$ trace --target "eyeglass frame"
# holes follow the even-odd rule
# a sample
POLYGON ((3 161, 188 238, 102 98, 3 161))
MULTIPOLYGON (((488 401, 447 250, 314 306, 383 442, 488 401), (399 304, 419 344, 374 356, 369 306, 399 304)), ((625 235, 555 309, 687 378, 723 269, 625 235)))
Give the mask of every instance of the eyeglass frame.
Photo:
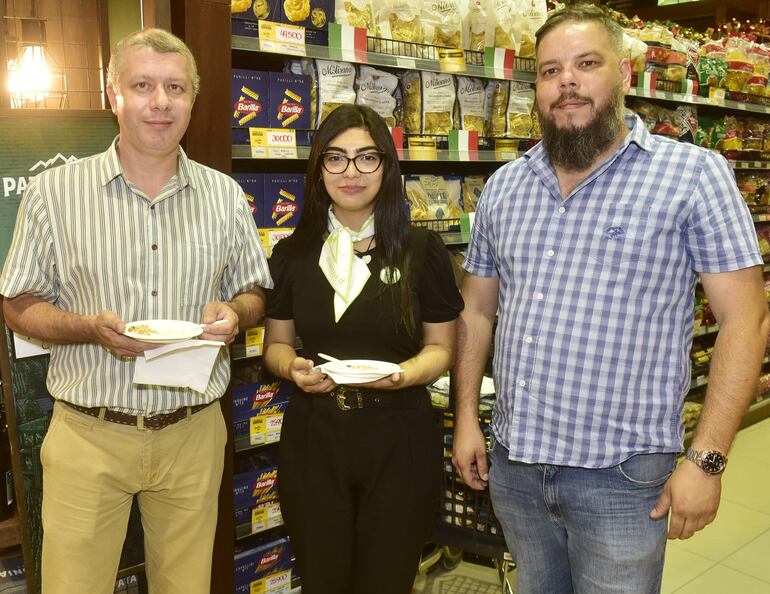
POLYGON ((321 167, 327 172, 333 175, 340 175, 345 173, 349 169, 351 162, 358 173, 364 175, 372 174, 378 171, 384 162, 385 160, 386 153, 382 151, 367 150, 366 152, 360 153, 353 157, 349 157, 343 153, 335 151, 326 151, 321 153, 321 167), (375 154, 380 157, 380 161, 376 168, 371 171, 364 172, 359 169, 357 164, 356 159, 362 156, 370 155, 375 154), (341 171, 335 172, 329 170, 326 166, 324 159, 325 155, 334 155, 348 160, 345 166, 341 171))

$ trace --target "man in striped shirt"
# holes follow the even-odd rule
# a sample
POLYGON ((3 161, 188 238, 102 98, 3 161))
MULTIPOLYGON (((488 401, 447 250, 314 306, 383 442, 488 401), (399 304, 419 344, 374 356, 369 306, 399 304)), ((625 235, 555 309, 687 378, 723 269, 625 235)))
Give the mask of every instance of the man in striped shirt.
POLYGON ((637 116, 624 117, 623 95, 629 88, 631 73, 620 28, 598 8, 577 5, 552 14, 537 34, 537 103, 544 140, 522 158, 501 168, 489 180, 479 204, 466 262, 457 361, 454 372, 457 403, 453 461, 468 485, 479 490, 489 484, 495 511, 518 567, 518 590, 521 594, 604 593, 652 593, 660 589, 666 538, 688 538, 714 519, 719 502, 726 453, 754 392, 768 333, 768 320, 757 241, 750 216, 725 159, 706 150, 649 134, 637 116), (704 406, 687 460, 675 469, 676 456, 683 444, 682 408, 690 383, 689 353, 693 334, 693 300, 698 274, 720 326, 704 406), (496 398, 489 472, 483 437, 478 424, 478 392, 497 313, 494 359, 496 398))
POLYGON ((11 249, 0 280, 6 322, 11 329, 53 344, 47 386, 57 403, 41 453, 44 472, 42 589, 47 593, 112 593, 133 496, 138 498, 145 535, 146 570, 151 590, 168 593, 208 593, 218 497, 227 433, 218 401, 230 381, 228 349, 221 349, 205 392, 132 383, 135 361, 149 345, 123 335, 127 321, 154 319, 182 320, 206 324, 201 338, 231 343, 238 331, 255 325, 264 313, 264 289, 273 286, 250 210, 240 188, 231 178, 188 159, 178 144, 187 127, 199 83, 194 58, 182 41, 165 31, 150 29, 130 35, 116 46, 109 66, 108 95, 121 132, 107 152, 42 173, 31 181, 22 201, 11 249))

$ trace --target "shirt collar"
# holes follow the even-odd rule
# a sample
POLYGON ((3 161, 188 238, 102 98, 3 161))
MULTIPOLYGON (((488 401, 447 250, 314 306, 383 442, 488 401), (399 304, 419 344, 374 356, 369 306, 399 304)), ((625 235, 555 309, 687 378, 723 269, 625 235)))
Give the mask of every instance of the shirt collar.
MULTIPOLYGON (((122 167, 117 152, 117 148, 120 136, 118 134, 115 138, 108 149, 102 154, 101 173, 101 183, 103 186, 108 184, 123 173, 122 167)), ((194 189, 196 188, 195 179, 192 173, 189 159, 181 147, 178 147, 178 165, 177 169, 178 185, 179 189, 182 189, 189 185, 194 189)))

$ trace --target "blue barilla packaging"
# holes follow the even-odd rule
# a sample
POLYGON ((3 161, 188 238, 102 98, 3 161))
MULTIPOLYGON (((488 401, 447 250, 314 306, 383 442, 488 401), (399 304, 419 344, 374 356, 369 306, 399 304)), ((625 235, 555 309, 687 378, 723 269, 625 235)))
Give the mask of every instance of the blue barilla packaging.
POLYGON ((233 504, 235 508, 247 507, 256 504, 274 500, 278 497, 277 484, 278 475, 276 466, 257 469, 249 472, 240 473, 233 476, 233 494, 234 500, 233 504))
POLYGON ((235 572, 236 592, 250 594, 250 584, 267 576, 291 570, 293 566, 291 552, 287 538, 281 538, 235 554, 235 572))
POLYGON ((233 69, 231 86, 232 108, 232 127, 255 127, 262 128, 267 127, 268 119, 268 112, 269 86, 268 73, 264 72, 240 69, 233 69))
POLYGON ((233 386, 233 418, 237 419, 252 416, 252 412, 269 405, 288 401, 294 389, 294 383, 277 379, 276 381, 233 386))
POLYGON ((263 222, 265 227, 296 227, 300 218, 304 202, 304 175, 298 174, 264 174, 264 190, 263 201, 264 205, 263 222))
POLYGON ((233 174, 232 176, 238 183, 241 187, 244 193, 256 225, 260 228, 264 227, 264 204, 263 199, 264 185, 263 174, 256 174, 251 173, 247 174, 233 174))
POLYGON ((311 129, 311 77, 307 75, 276 72, 269 72, 268 107, 268 127, 280 129, 311 129))

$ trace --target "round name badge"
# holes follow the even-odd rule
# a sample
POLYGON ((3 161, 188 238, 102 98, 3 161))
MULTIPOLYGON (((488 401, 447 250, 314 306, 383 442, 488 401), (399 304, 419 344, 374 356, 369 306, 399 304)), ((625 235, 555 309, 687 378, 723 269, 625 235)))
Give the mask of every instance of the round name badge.
POLYGON ((383 284, 391 285, 397 283, 401 279, 401 274, 398 268, 392 267, 383 267, 380 272, 380 279, 383 284))

